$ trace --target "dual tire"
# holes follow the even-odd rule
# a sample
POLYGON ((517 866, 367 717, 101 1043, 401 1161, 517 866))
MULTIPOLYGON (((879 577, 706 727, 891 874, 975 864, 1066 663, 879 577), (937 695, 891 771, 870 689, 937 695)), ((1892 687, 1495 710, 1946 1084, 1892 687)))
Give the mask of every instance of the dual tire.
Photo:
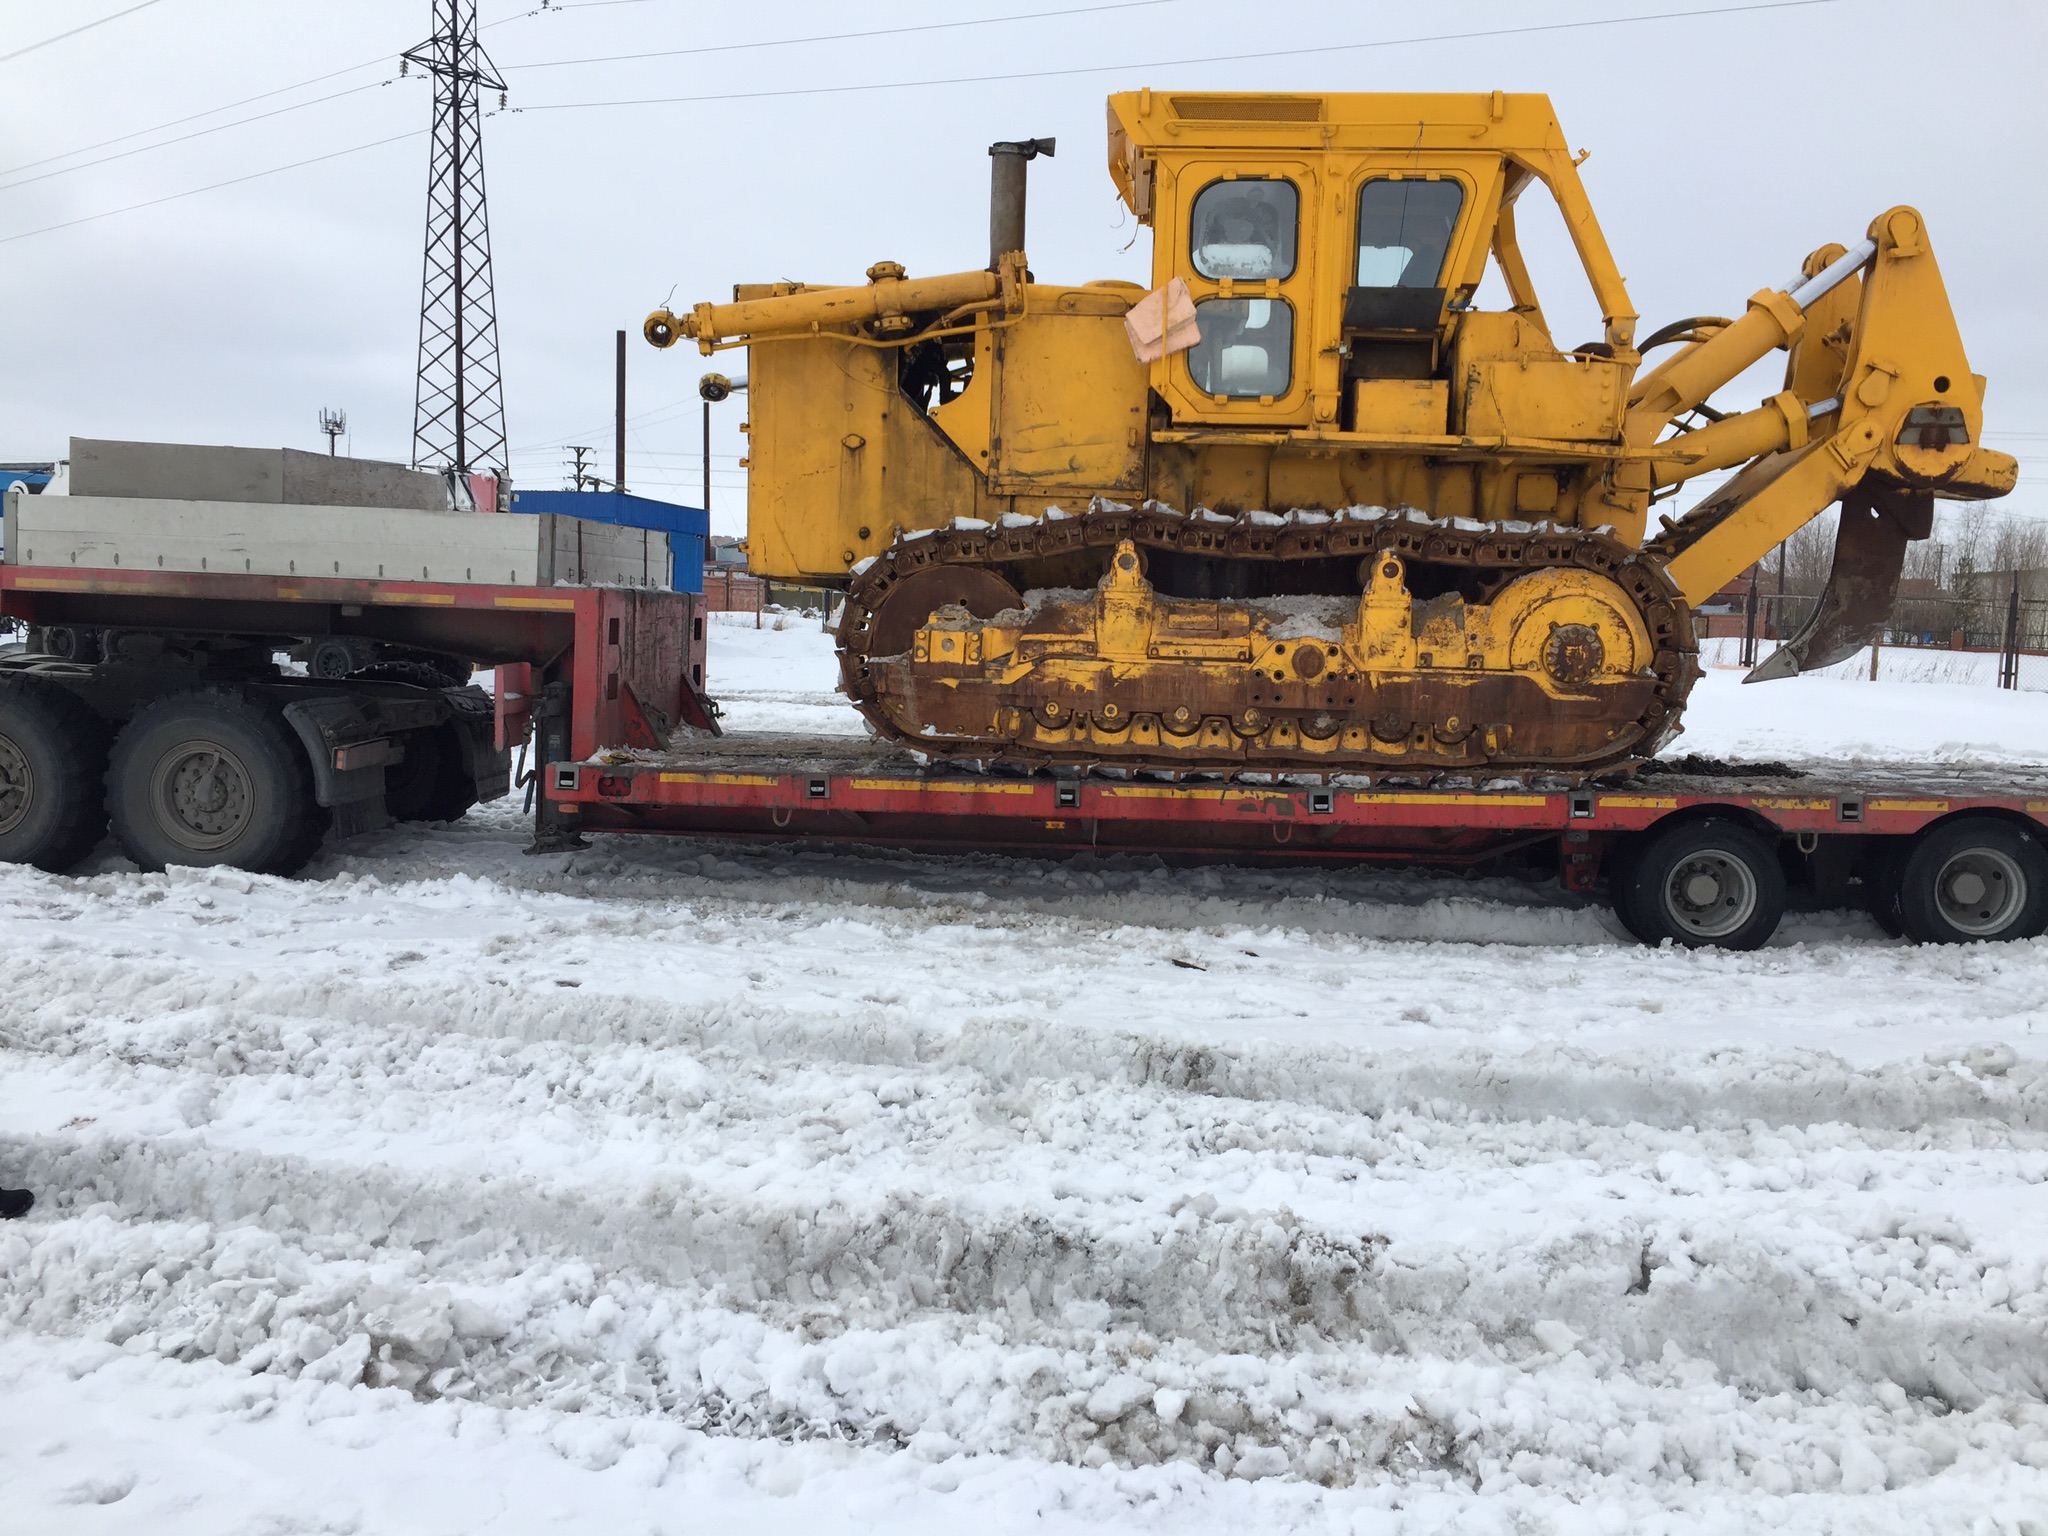
POLYGON ((313 854, 329 825, 329 813, 318 805, 304 749, 276 714, 235 693, 210 690, 161 699, 134 716, 115 739, 106 775, 106 807, 115 832, 128 856, 142 869, 158 872, 169 865, 228 866, 266 874, 295 874, 313 854))
POLYGON ((1923 943, 1963 943, 2031 938, 2048 929, 2048 857, 2037 840, 2021 828, 1996 817, 1965 816, 1937 825, 1880 863, 1873 880, 1872 913, 1887 932, 1923 943))
POLYGON ((1786 880, 1772 844, 1745 825, 1725 818, 1703 818, 1649 833, 1623 844, 1610 868, 1610 888, 1617 917, 1635 938, 1654 947, 1667 939, 1682 947, 1753 950, 1767 942, 1778 926, 1786 906, 1786 880))

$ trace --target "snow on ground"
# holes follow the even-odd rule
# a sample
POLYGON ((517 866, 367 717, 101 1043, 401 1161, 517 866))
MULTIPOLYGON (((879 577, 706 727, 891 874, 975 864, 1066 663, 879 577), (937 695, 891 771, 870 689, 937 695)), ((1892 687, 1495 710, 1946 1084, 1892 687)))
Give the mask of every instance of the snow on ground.
POLYGON ((724 713, 721 721, 727 730, 793 732, 830 735, 866 735, 865 723, 844 697, 834 692, 838 676, 833 637, 822 628, 818 615, 771 609, 756 620, 755 614, 713 614, 709 633, 712 685, 724 713))
MULTIPOLYGON (((1684 732, 1669 750, 1744 761, 1817 758, 1833 762, 1909 762, 1955 767, 2029 766, 2048 764, 2048 699, 2048 658, 2022 657, 2021 691, 1998 690, 1996 654, 1882 649, 1878 684, 1868 681, 1869 651, 1814 675, 1755 685, 1742 684, 1738 641, 1718 640, 1702 644, 1703 674, 1686 707, 1684 732)), ((1775 646, 1763 643, 1758 656, 1768 656, 1775 646)))
MULTIPOLYGON (((1915 951, 1851 915, 1797 916, 1757 955, 1642 951, 1588 903, 1500 880, 846 853, 602 837, 580 854, 525 858, 517 814, 495 806, 450 829, 401 829, 330 848, 299 882, 191 871, 140 876, 109 852, 75 878, 0 868, 0 928, 12 950, 0 1015, 0 1175, 44 1196, 31 1218, 0 1228, 0 1474, 8 1532, 410 1532, 1283 1529, 1334 1532, 2043 1531, 2048 1489, 2048 944, 1915 951)), ((1987 687, 1808 679, 1752 688, 1710 671, 1682 747, 1780 756, 2025 755, 2041 724, 1987 687)), ((746 725, 809 728, 835 710, 829 644, 805 622, 713 629, 712 683, 746 725)))

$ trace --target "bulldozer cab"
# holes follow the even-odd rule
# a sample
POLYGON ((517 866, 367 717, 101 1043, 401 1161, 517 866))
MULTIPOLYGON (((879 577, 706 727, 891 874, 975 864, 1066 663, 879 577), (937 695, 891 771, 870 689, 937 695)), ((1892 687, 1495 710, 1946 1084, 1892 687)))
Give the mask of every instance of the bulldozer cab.
POLYGON ((1632 368, 1634 314, 1547 98, 1539 95, 1208 95, 1139 91, 1110 98, 1109 168, 1132 214, 1155 230, 1154 287, 1180 278, 1195 301, 1199 342, 1152 364, 1151 384, 1178 423, 1336 438, 1359 447, 1474 438, 1616 442, 1632 368), (1531 193, 1555 198, 1605 322, 1601 338, 1567 353, 1554 344, 1516 240, 1515 209, 1531 193), (1510 306, 1492 314, 1473 307, 1490 261, 1503 279, 1510 306))

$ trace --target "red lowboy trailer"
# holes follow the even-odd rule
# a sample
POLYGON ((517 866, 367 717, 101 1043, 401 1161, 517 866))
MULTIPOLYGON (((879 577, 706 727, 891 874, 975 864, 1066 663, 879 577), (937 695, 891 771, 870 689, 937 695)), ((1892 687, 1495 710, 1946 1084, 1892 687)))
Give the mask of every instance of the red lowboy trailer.
MULTIPOLYGON (((0 610, 45 637, 58 629, 94 637, 101 659, 51 657, 45 645, 0 660, 0 779, 4 779, 7 700, 54 687, 87 704, 101 725, 99 743, 78 748, 77 770, 105 773, 106 744, 165 696, 223 687, 274 711, 324 700, 346 718, 312 774, 317 784, 359 772, 393 775, 442 720, 426 721, 419 688, 392 704, 394 686, 206 671, 201 640, 241 637, 245 654, 324 633, 365 637, 498 667, 493 752, 535 736, 536 849, 575 847, 585 831, 1061 856, 1114 851, 1171 858, 1519 867, 1587 892, 1604 887, 1624 924, 1644 941, 1745 948, 1768 940, 1789 900, 1869 908, 1886 928, 1924 941, 2031 938, 2048 926, 2048 773, 1993 776, 1903 770, 1661 763, 1629 780, 1553 789, 1148 780, 1142 777, 984 772, 920 761, 900 748, 861 738, 720 733, 704 702, 705 632, 701 601, 690 594, 600 586, 504 586, 0 566, 0 610)), ((346 799, 321 802, 342 834, 391 819, 380 781, 374 806, 351 816, 346 799)), ((218 849, 191 848, 171 862, 238 862, 218 849)), ((500 776, 479 775, 479 794, 503 789, 500 776)), ((0 801, 0 858, 10 854, 0 801)))

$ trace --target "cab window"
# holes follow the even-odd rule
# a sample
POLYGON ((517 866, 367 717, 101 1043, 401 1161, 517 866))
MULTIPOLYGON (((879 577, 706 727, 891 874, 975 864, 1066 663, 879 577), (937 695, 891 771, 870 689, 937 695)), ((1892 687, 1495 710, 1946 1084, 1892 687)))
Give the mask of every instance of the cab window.
POLYGON ((1197 274, 1213 280, 1284 280, 1292 275, 1296 262, 1299 197, 1293 183, 1276 179, 1236 179, 1212 182, 1199 193, 1192 207, 1190 229, 1191 258, 1197 274))
POLYGON ((1377 179, 1364 183, 1359 196, 1356 285, 1371 288, 1431 288, 1440 286, 1444 265, 1465 195, 1461 184, 1455 180, 1377 179))
POLYGON ((1294 318, 1293 307, 1283 299, 1213 298, 1197 302, 1196 317, 1201 340, 1186 353, 1188 370, 1196 387, 1214 396, 1237 398, 1278 397, 1290 388, 1294 318))

